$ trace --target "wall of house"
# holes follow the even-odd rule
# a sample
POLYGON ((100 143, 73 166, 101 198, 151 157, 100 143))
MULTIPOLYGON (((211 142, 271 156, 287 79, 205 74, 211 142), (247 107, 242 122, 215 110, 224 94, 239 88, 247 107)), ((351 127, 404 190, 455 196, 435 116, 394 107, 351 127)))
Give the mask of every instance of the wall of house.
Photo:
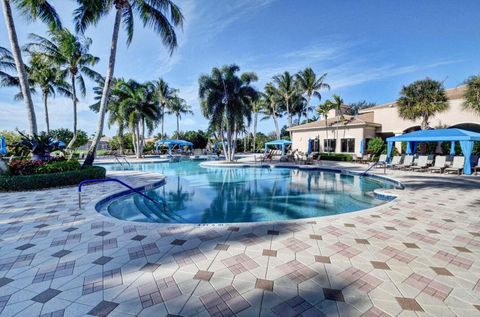
MULTIPOLYGON (((421 120, 412 121, 410 120, 404 120, 399 117, 397 106, 393 105, 387 107, 383 106, 378 109, 371 109, 363 111, 361 113, 374 112, 374 122, 383 125, 377 132, 400 134, 411 127, 420 126, 421 120)), ((480 124, 480 115, 471 111, 463 109, 463 99, 449 100, 449 109, 446 111, 438 114, 434 117, 430 119, 430 126, 434 128, 440 126, 447 126, 449 127, 457 124, 466 123, 473 123, 480 124)))
POLYGON ((365 138, 373 138, 375 135, 375 127, 361 126, 356 126, 354 127, 339 127, 337 136, 337 128, 327 129, 317 129, 297 131, 292 131, 292 148, 293 150, 297 149, 302 152, 306 153, 308 150, 308 140, 318 138, 320 139, 320 148, 321 152, 325 152, 324 145, 324 139, 336 139, 336 153, 341 153, 341 139, 346 138, 355 138, 355 150, 354 154, 360 155, 360 150, 361 140, 365 138))

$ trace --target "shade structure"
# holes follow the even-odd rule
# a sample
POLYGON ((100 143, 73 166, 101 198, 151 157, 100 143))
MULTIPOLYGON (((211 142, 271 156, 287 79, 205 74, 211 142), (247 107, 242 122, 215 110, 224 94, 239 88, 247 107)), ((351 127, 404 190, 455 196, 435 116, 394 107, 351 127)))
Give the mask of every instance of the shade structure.
POLYGON ((6 144, 6 140, 4 136, 3 136, 1 137, 0 138, 0 155, 6 155, 8 151, 7 152, 6 144))
POLYGON ((161 145, 165 145, 168 146, 170 157, 172 154, 172 149, 175 145, 180 146, 188 146, 192 148, 193 150, 193 143, 185 140, 159 140, 155 142, 155 146, 157 150, 161 145))
POLYGON ((308 139, 308 144, 307 153, 309 156, 312 152, 312 140, 310 139, 308 139))
POLYGON ((388 148, 387 147, 388 161, 390 159, 393 146, 393 142, 407 142, 407 154, 414 154, 416 151, 416 147, 419 142, 441 142, 450 141, 453 148, 457 140, 460 144, 464 157, 465 155, 464 174, 471 174, 471 168, 470 159, 475 141, 480 141, 480 133, 454 128, 451 129, 444 129, 422 130, 387 138, 387 142, 388 148))
POLYGON ((285 155, 285 149, 287 145, 291 145, 292 143, 291 141, 287 140, 283 140, 279 139, 281 140, 276 140, 268 142, 265 143, 265 147, 264 152, 266 153, 268 149, 268 146, 275 146, 280 147, 281 145, 282 151, 282 159, 285 155))

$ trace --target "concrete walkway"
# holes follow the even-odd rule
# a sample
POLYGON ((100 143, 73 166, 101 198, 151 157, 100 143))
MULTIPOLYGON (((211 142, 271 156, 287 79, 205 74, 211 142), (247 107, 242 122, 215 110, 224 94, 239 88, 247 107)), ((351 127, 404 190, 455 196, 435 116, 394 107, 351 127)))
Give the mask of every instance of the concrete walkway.
MULTIPOLYGON (((90 185, 84 189, 85 209, 78 209, 76 190, 71 188, 19 193, 1 193, 0 208, 0 315, 5 316, 182 316, 462 316, 480 316, 480 177, 461 177, 390 171, 387 175, 403 182, 406 186, 395 201, 369 210, 329 217, 270 224, 211 225, 207 226, 150 224, 128 222, 102 216, 93 209, 99 199, 123 189, 115 184, 90 185)), ((160 175, 125 171, 111 174, 137 185, 158 181, 160 175)), ((332 164, 346 168, 364 169, 366 165, 332 164)))

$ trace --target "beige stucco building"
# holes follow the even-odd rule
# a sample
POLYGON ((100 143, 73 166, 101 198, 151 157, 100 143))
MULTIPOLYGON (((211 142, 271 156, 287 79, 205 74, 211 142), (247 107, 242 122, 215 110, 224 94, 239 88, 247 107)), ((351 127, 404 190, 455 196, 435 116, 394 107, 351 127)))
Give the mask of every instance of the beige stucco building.
MULTIPOLYGON (((327 120, 322 120, 292 127, 288 130, 292 132, 292 148, 304 152, 308 151, 308 142, 312 142, 313 152, 328 152, 330 147, 330 152, 355 154, 360 155, 362 144, 366 145, 370 139, 378 136, 384 138, 420 129, 420 120, 416 121, 404 120, 399 117, 396 102, 381 105, 360 110, 357 116, 344 116, 343 123, 333 109, 327 117, 327 120)), ((463 109, 465 85, 446 90, 449 101, 449 107, 447 111, 438 114, 430 119, 430 126, 434 128, 441 127, 456 127, 477 132, 480 132, 480 115, 475 112, 463 109)))

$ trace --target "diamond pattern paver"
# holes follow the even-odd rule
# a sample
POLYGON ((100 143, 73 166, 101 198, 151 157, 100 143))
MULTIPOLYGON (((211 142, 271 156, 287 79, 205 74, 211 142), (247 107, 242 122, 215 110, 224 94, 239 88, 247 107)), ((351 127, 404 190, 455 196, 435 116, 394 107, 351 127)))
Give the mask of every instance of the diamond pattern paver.
MULTIPOLYGON (((0 203, 0 315, 25 314, 18 311, 24 303, 31 302, 28 313, 33 316, 69 316, 73 310, 79 315, 162 315, 165 309, 173 316, 327 316, 405 316, 424 313, 434 316, 444 314, 473 317, 480 312, 480 273, 479 269, 480 239, 480 216, 477 211, 480 203, 480 177, 439 176, 386 171, 406 181, 406 190, 396 191, 400 198, 371 210, 322 218, 275 223, 226 225, 198 225, 137 223, 121 221, 101 215, 91 208, 100 198, 122 189, 113 185, 98 184, 86 187, 82 196, 86 206, 79 211, 72 187, 25 193, 2 193, 0 203)), ((140 186, 149 181, 158 181, 158 175, 126 171, 114 173, 132 185, 140 186)))

